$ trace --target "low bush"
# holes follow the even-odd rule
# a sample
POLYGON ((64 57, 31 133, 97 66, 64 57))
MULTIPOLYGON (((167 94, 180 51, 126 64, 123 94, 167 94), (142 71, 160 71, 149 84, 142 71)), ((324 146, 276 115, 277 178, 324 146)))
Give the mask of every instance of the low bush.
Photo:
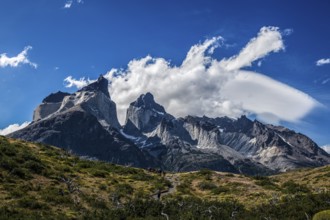
POLYGON ((115 191, 122 196, 132 195, 134 191, 133 187, 131 185, 127 184, 123 183, 125 184, 119 184, 115 186, 115 191))
POLYGON ((211 189, 211 192, 216 195, 220 194, 221 193, 225 193, 230 191, 229 188, 228 188, 224 186, 221 186, 211 189))
POLYGON ((214 183, 206 181, 201 181, 203 182, 198 183, 197 187, 201 190, 203 191, 206 190, 213 190, 217 188, 217 187, 214 183))
POLYGON ((107 177, 108 173, 107 171, 95 169, 91 169, 90 172, 94 177, 98 177, 103 178, 107 177))
POLYGON ((208 169, 202 169, 197 172, 198 175, 203 177, 207 180, 211 180, 212 176, 214 172, 215 171, 212 171, 208 169))
POLYGON ((278 190, 278 186, 268 177, 264 176, 256 176, 252 178, 256 179, 255 180, 255 183, 260 186, 266 189, 274 190, 278 190))
POLYGON ((288 181, 282 184, 282 191, 285 193, 291 194, 302 193, 309 193, 310 191, 310 190, 306 185, 302 185, 294 182, 295 181, 289 180, 291 181, 288 181))
POLYGON ((9 173, 12 175, 18 177, 22 179, 30 179, 31 177, 31 176, 28 170, 27 169, 18 167, 19 168, 15 168, 9 173))
POLYGON ((330 210, 325 210, 320 212, 319 212, 314 215, 312 220, 329 220, 330 218, 330 210))
POLYGON ((24 167, 28 169, 34 173, 39 174, 43 173, 42 172, 45 168, 41 162, 33 161, 35 160, 29 160, 31 161, 26 161, 28 162, 24 163, 24 167))
POLYGON ((191 194, 191 185, 188 181, 184 181, 186 182, 183 182, 177 186, 177 191, 182 194, 189 194, 187 195, 191 194))
POLYGON ((18 205, 23 208, 34 209, 48 209, 49 207, 45 204, 39 202, 36 198, 31 196, 32 197, 25 197, 19 200, 18 201, 18 205))

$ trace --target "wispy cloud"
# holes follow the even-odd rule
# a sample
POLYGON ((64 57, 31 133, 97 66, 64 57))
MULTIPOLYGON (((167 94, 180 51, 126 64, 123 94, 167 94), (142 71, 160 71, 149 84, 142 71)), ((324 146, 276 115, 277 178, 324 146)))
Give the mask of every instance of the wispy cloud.
POLYGON ((317 66, 321 66, 326 64, 330 64, 330 58, 324 59, 326 58, 324 58, 317 60, 316 63, 317 66))
POLYGON ((16 131, 24 128, 30 124, 30 122, 25 122, 20 125, 18 124, 14 124, 10 125, 7 127, 3 129, 0 129, 0 135, 6 135, 16 131))
POLYGON ((37 68, 38 66, 37 64, 30 61, 27 56, 28 51, 32 49, 32 46, 26 46, 22 52, 21 52, 16 56, 12 57, 8 57, 6 53, 0 54, 0 67, 6 67, 8 66, 13 67, 17 67, 21 64, 27 64, 33 67, 33 68, 37 68))
MULTIPOLYGON (((297 122, 320 104, 308 95, 294 88, 256 72, 240 70, 255 61, 259 60, 273 52, 284 50, 284 45, 281 32, 278 27, 263 27, 255 38, 251 39, 238 55, 218 60, 211 57, 216 47, 222 46, 223 38, 219 37, 212 38, 191 47, 184 60, 180 66, 174 66, 164 58, 154 58, 150 56, 140 59, 135 59, 129 62, 127 69, 122 70, 112 69, 104 76, 111 82, 109 87, 112 99, 117 103, 118 116, 121 122, 125 121, 126 110, 131 102, 143 93, 150 92, 154 94, 156 100, 166 108, 168 112, 178 117, 189 115, 205 115, 213 117, 223 116, 238 117, 243 114, 253 114, 265 122, 274 123, 281 121, 297 122)), ((77 80, 81 83, 88 84, 88 80, 83 79, 77 80)), ((67 86, 74 86, 74 83, 70 83, 66 78, 67 86)))
POLYGON ((326 78, 328 79, 324 79, 321 83, 322 85, 327 84, 330 80, 330 78, 326 78))
MULTIPOLYGON (((70 9, 74 3, 74 0, 67 0, 65 3, 63 8, 68 9, 70 9)), ((83 2, 83 0, 76 0, 75 2, 78 4, 82 4, 83 2)))
POLYGON ((73 87, 77 87, 79 89, 86 86, 87 85, 95 81, 96 80, 85 79, 85 77, 83 77, 79 79, 78 80, 73 78, 72 76, 68 76, 68 77, 64 79, 64 83, 65 82, 67 83, 66 87, 68 88, 73 87))
POLYGON ((74 1, 70 0, 66 2, 64 6, 64 8, 69 9, 67 8, 71 8, 73 2, 74 1))
POLYGON ((228 71, 237 70, 243 67, 250 66, 255 61, 265 56, 271 52, 277 52, 284 49, 284 45, 282 40, 282 36, 277 27, 263 27, 258 34, 258 36, 250 40, 250 42, 241 50, 239 54, 229 58, 230 59, 223 59, 220 63, 221 66, 228 71))
POLYGON ((288 36, 292 34, 294 32, 293 29, 287 28, 288 29, 284 29, 282 32, 283 37, 284 36, 288 36))

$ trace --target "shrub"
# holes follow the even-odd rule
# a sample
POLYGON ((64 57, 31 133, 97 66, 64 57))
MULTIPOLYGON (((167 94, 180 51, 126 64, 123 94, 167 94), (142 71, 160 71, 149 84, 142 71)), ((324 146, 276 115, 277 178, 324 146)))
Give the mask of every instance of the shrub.
POLYGON ((37 201, 35 197, 29 196, 30 197, 25 197, 19 200, 18 201, 18 205, 23 208, 34 209, 47 209, 48 207, 44 204, 41 203, 37 201))
POLYGON ((330 218, 330 210, 325 210, 317 213, 313 216, 313 220, 329 220, 330 218))
POLYGON ((291 180, 289 181, 288 181, 282 184, 283 192, 291 194, 300 193, 309 193, 310 191, 310 190, 307 186, 295 183, 295 182, 291 180))
POLYGON ((0 166, 9 171, 13 170, 13 169, 18 167, 19 166, 18 163, 17 163, 13 160, 10 158, 2 158, 2 160, 0 162, 0 166))
POLYGON ((279 189, 278 188, 276 184, 274 184, 274 183, 269 177, 263 176, 254 176, 256 177, 252 177, 256 180, 255 183, 260 186, 266 189, 275 190, 279 189))
POLYGON ((203 181, 201 182, 197 185, 199 189, 204 191, 205 190, 213 190, 217 188, 217 187, 214 183, 206 181, 203 181))
POLYGON ((177 191, 183 194, 191 194, 191 186, 189 182, 185 181, 186 182, 183 182, 177 186, 177 191))
POLYGON ((133 180, 142 181, 146 181, 153 180, 154 178, 153 176, 148 174, 144 172, 138 172, 140 173, 135 173, 131 175, 131 177, 133 180))
POLYGON ((10 195, 15 198, 20 198, 22 197, 27 193, 21 190, 22 189, 15 188, 10 191, 10 195))
POLYGON ((34 173, 39 174, 41 174, 44 169, 44 166, 39 162, 37 162, 33 160, 29 161, 27 161, 24 165, 24 167, 30 170, 34 173))
POLYGON ((25 151, 21 152, 20 156, 26 161, 30 161, 41 162, 37 157, 27 150, 23 150, 25 151))
POLYGON ((124 183, 125 184, 120 184, 116 185, 115 190, 118 194, 123 195, 121 196, 131 195, 133 194, 134 190, 131 185, 124 183))
POLYGON ((15 148, 10 145, 0 145, 0 150, 2 153, 3 154, 11 157, 16 155, 17 152, 16 152, 15 148))
POLYGON ((99 187, 99 189, 104 191, 107 190, 107 185, 105 184, 100 184, 99 187))
POLYGON ((41 194, 42 196, 42 198, 45 202, 55 204, 72 204, 72 200, 69 195, 67 191, 66 193, 63 189, 57 188, 47 188, 43 190, 41 194))
POLYGON ((105 178, 108 174, 109 173, 103 170, 98 170, 92 169, 91 172, 91 174, 95 177, 105 178))
POLYGON ((83 160, 79 160, 78 164, 77 165, 78 168, 91 168, 92 166, 90 162, 88 161, 83 160))
POLYGON ((198 171, 197 174, 204 177, 206 178, 204 179, 211 180, 212 176, 214 172, 208 169, 202 169, 198 171))
POLYGON ((31 176, 28 171, 27 169, 23 168, 14 168, 11 172, 11 174, 18 177, 22 179, 27 179, 31 178, 31 176))
POLYGON ((217 195, 221 193, 225 193, 230 191, 229 190, 227 187, 221 186, 219 187, 214 188, 210 191, 214 194, 217 195))

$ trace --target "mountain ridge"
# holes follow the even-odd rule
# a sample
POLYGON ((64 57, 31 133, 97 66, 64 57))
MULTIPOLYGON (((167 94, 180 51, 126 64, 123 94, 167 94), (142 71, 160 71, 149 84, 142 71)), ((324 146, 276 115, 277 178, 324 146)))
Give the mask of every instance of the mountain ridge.
POLYGON ((50 144, 67 149, 71 149, 79 154, 109 161, 112 157, 121 164, 129 164, 139 167, 159 167, 165 170, 176 171, 189 171, 207 168, 219 171, 227 171, 235 173, 243 173, 252 175, 277 173, 303 167, 313 167, 322 166, 330 163, 330 156, 308 137, 283 127, 271 125, 266 125, 256 120, 252 121, 245 116, 235 119, 224 117, 213 118, 192 116, 177 118, 166 112, 165 108, 156 102, 152 93, 142 94, 128 106, 125 125, 121 126, 117 120, 116 105, 111 99, 108 89, 108 81, 101 75, 98 80, 72 94, 59 92, 46 97, 34 112, 34 121, 25 128, 9 135, 11 137, 50 144))

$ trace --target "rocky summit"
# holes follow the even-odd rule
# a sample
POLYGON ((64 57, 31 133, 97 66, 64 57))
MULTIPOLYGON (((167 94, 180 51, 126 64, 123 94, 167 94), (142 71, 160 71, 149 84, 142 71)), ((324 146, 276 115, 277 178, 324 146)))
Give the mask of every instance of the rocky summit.
POLYGON ((69 150, 79 155, 90 157, 115 163, 140 167, 155 167, 171 171, 190 171, 208 168, 213 170, 247 174, 252 175, 277 173, 303 167, 313 167, 322 166, 330 163, 330 156, 314 142, 306 136, 283 127, 264 124, 256 120, 253 121, 244 116, 237 119, 225 117, 211 118, 205 117, 187 116, 183 118, 176 118, 165 111, 164 107, 157 103, 151 93, 143 94, 130 104, 127 110, 126 121, 123 127, 119 124, 116 111, 116 105, 111 99, 108 89, 108 81, 101 75, 98 80, 72 94, 59 92, 50 95, 44 99, 34 112, 33 117, 33 122, 25 128, 8 135, 11 137, 48 144, 69 150))

